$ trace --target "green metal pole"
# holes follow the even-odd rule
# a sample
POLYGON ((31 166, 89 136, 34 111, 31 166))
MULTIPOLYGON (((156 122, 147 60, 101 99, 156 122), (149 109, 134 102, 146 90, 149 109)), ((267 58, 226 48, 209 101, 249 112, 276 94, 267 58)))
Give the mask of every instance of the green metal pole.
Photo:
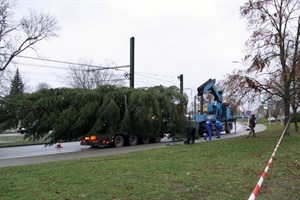
POLYGON ((134 37, 131 37, 130 40, 130 88, 134 88, 134 37))

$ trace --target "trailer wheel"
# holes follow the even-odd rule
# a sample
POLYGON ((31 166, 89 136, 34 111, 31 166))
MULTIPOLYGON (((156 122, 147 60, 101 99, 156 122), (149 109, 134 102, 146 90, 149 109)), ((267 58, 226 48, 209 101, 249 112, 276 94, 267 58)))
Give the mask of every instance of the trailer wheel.
POLYGON ((122 135, 116 135, 114 139, 114 146, 117 147, 122 147, 124 144, 124 139, 122 135))
POLYGON ((154 139, 154 140, 155 143, 159 143, 161 141, 161 137, 160 136, 156 136, 154 139))
POLYGON ((147 137, 142 137, 142 143, 144 144, 148 144, 150 142, 150 138, 146 136, 147 137))
POLYGON ((138 137, 135 135, 129 135, 128 140, 130 146, 133 146, 137 144, 138 142, 138 137))

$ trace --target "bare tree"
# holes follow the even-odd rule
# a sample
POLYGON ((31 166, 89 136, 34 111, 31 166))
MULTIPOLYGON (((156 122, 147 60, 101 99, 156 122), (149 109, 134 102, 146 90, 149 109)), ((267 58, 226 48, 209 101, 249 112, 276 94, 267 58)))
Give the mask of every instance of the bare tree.
POLYGON ((37 91, 44 89, 48 89, 52 87, 48 84, 44 82, 39 82, 36 87, 36 91, 37 91))
POLYGON ((28 17, 24 17, 19 21, 14 21, 14 10, 16 7, 15 1, 9 0, 0 0, 0 71, 4 71, 7 67, 15 57, 27 49, 31 48, 31 49, 35 50, 35 44, 45 39, 57 36, 55 31, 58 31, 57 20, 53 17, 47 14, 39 13, 32 11, 28 17))
POLYGON ((124 85, 124 80, 125 80, 123 76, 113 72, 114 69, 110 69, 110 67, 97 67, 93 65, 91 61, 82 61, 80 65, 70 65, 69 75, 66 80, 67 84, 71 87, 74 88, 93 89, 103 85, 109 85, 120 86, 124 85))
POLYGON ((233 108, 237 111, 239 106, 240 107, 244 107, 246 104, 249 108, 249 106, 255 104, 259 101, 261 97, 260 93, 250 87, 249 86, 246 80, 245 71, 241 70, 236 70, 231 73, 226 75, 224 80, 220 80, 218 84, 220 84, 223 89, 223 98, 230 102, 233 108))
POLYGON ((297 132, 298 130, 298 123, 297 125, 298 118, 297 111, 300 106, 300 64, 299 64, 297 65, 296 66, 296 72, 293 80, 292 83, 293 90, 294 92, 291 99, 291 105, 293 112, 293 117, 295 121, 295 128, 297 132))
MULTIPOLYGON (((300 62, 299 46, 300 26, 300 4, 299 0, 250 0, 240 8, 241 16, 247 20, 249 30, 251 30, 252 34, 246 44, 247 54, 245 57, 245 61, 250 66, 245 72, 247 75, 246 81, 249 87, 259 92, 263 92, 280 97, 284 101, 285 125, 286 125, 290 116, 291 99, 296 91, 292 86, 296 76, 296 67, 300 62)), ((289 127, 286 133, 289 134, 289 127)))
POLYGON ((8 95, 10 89, 10 85, 9 85, 11 80, 13 76, 12 72, 10 70, 6 70, 4 71, 0 71, 0 97, 4 97, 4 96, 8 95))

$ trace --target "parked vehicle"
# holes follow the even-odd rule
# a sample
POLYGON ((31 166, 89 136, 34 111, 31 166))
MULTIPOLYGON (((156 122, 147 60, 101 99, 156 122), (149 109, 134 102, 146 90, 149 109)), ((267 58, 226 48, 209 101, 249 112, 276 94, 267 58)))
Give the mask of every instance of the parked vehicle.
POLYGON ((91 129, 80 141, 80 145, 87 145, 97 147, 108 146, 121 147, 125 145, 129 145, 146 144, 152 142, 160 142, 162 137, 164 139, 164 133, 170 133, 173 138, 175 133, 182 133, 185 122, 186 98, 175 88, 156 87, 151 89, 119 90, 114 91, 114 99, 108 98, 111 97, 107 94, 107 98, 103 101, 103 105, 100 105, 100 111, 97 115, 97 121, 94 123, 96 128, 91 129), (116 107, 112 105, 112 110, 107 110, 106 100, 110 103, 114 101, 113 105, 119 105, 116 107), (111 113, 114 113, 114 117, 111 113))
POLYGON ((270 122, 275 122, 276 121, 275 117, 269 117, 268 120, 270 122))
POLYGON ((128 134, 127 132, 120 132, 122 133, 117 133, 114 135, 110 137, 107 134, 103 133, 96 134, 90 135, 85 136, 80 142, 81 145, 88 145, 94 147, 104 147, 108 146, 121 147, 125 145, 128 145, 133 146, 139 144, 147 144, 151 142, 160 142, 161 138, 161 136, 157 136, 156 138, 144 137, 140 137, 139 139, 136 135, 132 134, 128 134))
POLYGON ((17 133, 18 132, 22 134, 25 134, 27 131, 27 129, 25 128, 18 127, 17 129, 17 133))
POLYGON ((233 128, 233 126, 236 122, 236 118, 232 115, 231 111, 231 107, 229 103, 228 102, 224 102, 222 96, 222 91, 217 89, 215 85, 216 80, 214 79, 209 79, 204 83, 197 88, 199 100, 200 100, 200 104, 199 109, 195 115, 194 113, 193 119, 198 125, 198 132, 200 136, 203 136, 203 134, 207 133, 205 124, 208 119, 210 119, 215 125, 215 121, 218 120, 222 123, 222 131, 225 131, 226 133, 230 133, 233 128), (208 93, 212 94, 214 98, 213 101, 208 102, 204 107, 204 94, 208 93))

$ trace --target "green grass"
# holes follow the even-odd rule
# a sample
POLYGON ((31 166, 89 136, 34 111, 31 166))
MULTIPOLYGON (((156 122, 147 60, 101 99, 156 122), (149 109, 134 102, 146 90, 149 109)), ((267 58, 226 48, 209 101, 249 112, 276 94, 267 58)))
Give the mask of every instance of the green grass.
MULTIPOLYGON (((174 146, 158 149, 111 156, 68 161, 62 161, 35 165, 0 168, 0 194, 1 199, 66 199, 70 200, 81 199, 171 199, 200 199, 217 200, 248 199, 264 169, 279 139, 282 129, 280 125, 269 126, 266 131, 258 134, 258 138, 249 138, 241 137, 189 145, 174 146)), ((284 137, 264 182, 258 199, 300 199, 300 133, 291 132, 291 136, 284 137)))

